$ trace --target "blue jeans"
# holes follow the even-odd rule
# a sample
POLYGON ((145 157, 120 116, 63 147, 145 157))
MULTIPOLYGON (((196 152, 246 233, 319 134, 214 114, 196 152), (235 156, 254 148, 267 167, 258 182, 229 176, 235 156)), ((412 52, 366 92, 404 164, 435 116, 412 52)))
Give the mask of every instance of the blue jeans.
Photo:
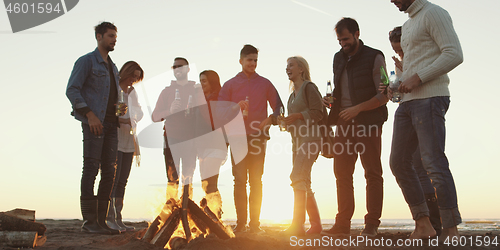
POLYGON ((420 151, 423 168, 427 173, 436 191, 443 227, 448 228, 461 224, 461 217, 458 210, 456 189, 445 152, 445 116, 450 102, 449 97, 433 97, 431 98, 414 100, 401 103, 398 108, 395 115, 394 128, 390 160, 390 166, 398 184, 402 190, 404 197, 410 208, 414 221, 424 216, 429 216, 429 211, 427 207, 422 187, 419 181, 418 173, 412 165, 413 154, 418 147, 420 151))
POLYGON ((423 167, 422 161, 421 158, 420 151, 417 146, 417 149, 413 155, 413 166, 417 174, 423 191, 425 195, 430 194, 435 194, 435 191, 431 181, 427 173, 423 167))
POLYGON ((248 152, 244 159, 236 165, 232 156, 232 173, 234 177, 234 199, 237 218, 237 224, 242 226, 246 225, 247 219, 247 204, 249 204, 250 219, 249 226, 252 227, 260 227, 260 218, 262 199, 262 177, 264 169, 265 156, 267 141, 265 138, 248 136, 248 152), (247 181, 250 186, 250 194, 247 196, 247 181))
POLYGON ((124 194, 126 185, 128 181, 128 178, 130 174, 133 160, 134 152, 129 152, 129 153, 118 151, 117 157, 117 161, 116 176, 113 187, 111 197, 114 198, 124 198, 124 194))
POLYGON ((314 141, 310 142, 304 142, 302 147, 298 146, 299 150, 293 151, 293 166, 291 174, 290 173, 291 185, 294 190, 301 190, 306 191, 307 195, 311 196, 314 195, 311 188, 311 175, 312 167, 314 163, 317 159, 319 154, 320 142, 318 141, 314 141), (309 148, 313 148, 317 150, 308 151, 309 148))
POLYGON ((117 139, 117 124, 104 121, 102 134, 97 136, 92 133, 88 124, 82 123, 84 160, 81 182, 81 198, 86 199, 90 199, 94 198, 94 186, 96 177, 100 168, 101 174, 97 197, 100 200, 110 200, 111 193, 115 176, 118 140, 117 139))

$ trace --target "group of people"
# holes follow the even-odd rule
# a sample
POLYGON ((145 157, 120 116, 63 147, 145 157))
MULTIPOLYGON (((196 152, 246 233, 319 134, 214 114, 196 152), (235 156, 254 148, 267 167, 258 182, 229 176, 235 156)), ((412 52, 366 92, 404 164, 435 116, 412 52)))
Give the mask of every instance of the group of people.
MULTIPOLYGON (((355 19, 344 17, 336 24, 335 31, 341 48, 333 58, 334 87, 332 103, 321 95, 311 79, 308 62, 298 55, 287 59, 286 73, 290 81, 290 95, 286 105, 287 116, 280 116, 280 110, 285 108, 275 87, 269 80, 256 73, 258 49, 251 45, 245 45, 239 53, 242 71, 221 86, 218 74, 210 69, 200 73, 200 84, 188 80, 189 64, 187 59, 181 57, 175 58, 172 68, 176 79, 161 92, 151 117, 154 122, 164 122, 164 153, 167 177, 167 198, 176 198, 179 183, 184 187, 184 195, 191 195, 191 183, 197 159, 200 163, 200 171, 203 181, 202 186, 210 203, 219 205, 212 208, 220 218, 222 200, 217 187, 218 171, 227 157, 229 144, 234 180, 234 201, 237 218, 235 232, 261 233, 260 218, 262 199, 262 178, 270 126, 279 124, 290 133, 292 140, 292 169, 290 177, 294 195, 293 223, 283 233, 287 235, 324 234, 330 235, 349 234, 354 208, 353 176, 355 164, 359 156, 365 172, 366 184, 366 204, 365 227, 360 234, 368 236, 377 236, 383 205, 383 184, 381 156, 381 141, 382 127, 388 116, 387 103, 393 92, 380 82, 386 68, 384 54, 379 50, 367 46, 360 38, 360 29, 355 19), (311 170, 320 153, 323 140, 323 134, 314 132, 325 123, 328 128, 335 126, 335 144, 344 145, 343 150, 335 150, 333 166, 336 183, 338 210, 333 228, 323 231, 318 207, 311 186, 311 170), (245 154, 234 145, 225 123, 235 117, 235 113, 243 115, 245 154), (210 145, 194 148, 195 139, 205 136, 210 145), (311 226, 306 232, 304 227, 307 212, 311 226), (268 115, 268 105, 274 111, 268 115), (247 183, 251 191, 247 195, 247 183)), ((415 229, 409 238, 425 238, 440 235, 444 237, 458 236, 457 226, 461 221, 454 182, 444 150, 445 140, 445 114, 449 106, 448 73, 463 61, 462 51, 449 14, 442 8, 425 0, 391 0, 399 10, 409 14, 409 20, 389 33, 390 43, 401 60, 393 57, 400 83, 401 101, 395 114, 390 161, 390 168, 401 189, 415 221, 415 229)), ((84 159, 81 186, 81 210, 84 221, 82 230, 92 233, 114 234, 133 229, 124 225, 121 219, 124 191, 134 156, 140 156, 134 125, 143 117, 133 84, 143 79, 145 73, 136 62, 126 62, 119 72, 107 53, 114 50, 117 29, 112 23, 104 22, 94 28, 98 46, 96 50, 78 59, 69 80, 66 93, 73 106, 73 114, 82 124, 84 148, 84 159), (97 197, 93 193, 94 183, 100 168, 101 177, 97 197), (122 96, 122 90, 126 105, 114 106, 122 96)))

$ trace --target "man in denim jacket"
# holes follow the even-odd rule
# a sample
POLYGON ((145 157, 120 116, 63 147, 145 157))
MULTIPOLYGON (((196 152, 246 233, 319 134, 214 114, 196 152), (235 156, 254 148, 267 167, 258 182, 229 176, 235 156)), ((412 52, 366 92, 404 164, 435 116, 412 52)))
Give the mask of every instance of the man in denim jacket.
MULTIPOLYGON (((81 194, 80 198, 81 210, 84 221, 82 231, 101 234, 117 234, 121 232, 109 228, 106 224, 106 217, 116 169, 117 145, 117 133, 118 121, 115 108, 119 92, 119 74, 117 68, 108 55, 109 52, 114 50, 117 34, 116 26, 108 22, 103 22, 95 27, 95 34, 98 46, 95 50, 81 57, 76 61, 67 86, 66 94, 72 105, 73 109, 72 115, 82 123, 84 158, 81 186, 81 194), (100 168, 101 176, 97 196, 94 196, 94 184, 100 168)), ((122 111, 126 113, 126 106, 122 111)))

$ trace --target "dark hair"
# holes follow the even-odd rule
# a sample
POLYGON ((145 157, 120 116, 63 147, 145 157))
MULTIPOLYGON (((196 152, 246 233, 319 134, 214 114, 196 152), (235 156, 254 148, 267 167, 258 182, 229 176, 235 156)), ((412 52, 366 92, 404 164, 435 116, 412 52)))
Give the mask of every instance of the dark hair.
POLYGON ((253 46, 249 44, 246 44, 242 49, 240 52, 240 58, 243 58, 250 54, 258 54, 258 49, 253 46))
POLYGON ((402 32, 402 28, 401 26, 397 26, 399 27, 395 27, 392 31, 389 32, 389 38, 390 42, 396 43, 400 43, 401 39, 402 32))
POLYGON ((221 89, 220 79, 218 74, 215 71, 211 70, 205 70, 200 73, 200 78, 201 76, 201 75, 205 75, 207 77, 210 87, 210 88, 215 96, 218 96, 218 94, 221 89))
POLYGON ((355 33, 355 32, 359 31, 359 26, 356 20, 348 17, 344 17, 339 21, 338 21, 335 27, 335 30, 337 34, 341 33, 345 29, 347 29, 349 32, 350 33, 354 35, 355 33))
POLYGON ((144 72, 143 70, 137 62, 133 61, 128 61, 122 66, 119 72, 120 78, 123 79, 124 79, 133 75, 136 70, 139 70, 141 73, 139 78, 138 81, 142 81, 144 77, 144 72))
POLYGON ((117 31, 117 27, 113 24, 109 22, 103 22, 94 27, 95 31, 95 36, 97 39, 97 34, 101 34, 103 37, 105 33, 106 33, 108 29, 111 29, 117 31))
POLYGON ((188 60, 182 57, 176 57, 174 60, 174 62, 178 60, 182 60, 186 62, 187 65, 189 65, 189 64, 188 60))

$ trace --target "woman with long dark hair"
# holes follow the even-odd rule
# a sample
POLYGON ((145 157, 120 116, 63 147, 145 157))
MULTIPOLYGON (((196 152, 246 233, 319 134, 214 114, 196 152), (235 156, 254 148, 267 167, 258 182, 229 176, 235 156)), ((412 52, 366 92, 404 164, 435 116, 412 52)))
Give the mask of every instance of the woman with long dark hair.
POLYGON ((213 111, 221 88, 219 75, 214 70, 206 70, 200 73, 200 81, 208 108, 208 114, 202 114, 201 117, 205 116, 204 122, 210 123, 212 134, 214 140, 210 140, 210 143, 202 143, 202 146, 198 147, 198 156, 200 167, 200 172, 202 180, 202 187, 206 194, 208 205, 219 218, 222 216, 222 200, 217 185, 220 166, 223 165, 227 157, 227 146, 219 140, 224 140, 219 136, 224 135, 223 128, 217 128, 217 126, 214 122, 214 116, 213 111), (215 140, 217 140, 222 143, 216 143, 215 140))

